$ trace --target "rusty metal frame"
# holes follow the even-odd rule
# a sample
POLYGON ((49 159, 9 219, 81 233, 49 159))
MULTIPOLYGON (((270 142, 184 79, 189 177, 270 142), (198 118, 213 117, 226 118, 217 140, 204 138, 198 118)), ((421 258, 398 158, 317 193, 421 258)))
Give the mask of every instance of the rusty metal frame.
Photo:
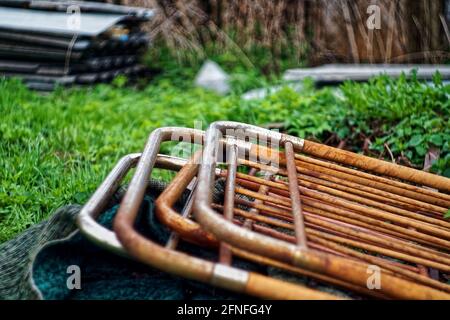
MULTIPOLYGON (((156 201, 156 214, 159 220, 172 231, 170 239, 181 237, 184 240, 205 247, 219 247, 219 262, 227 265, 231 264, 232 255, 250 261, 260 264, 273 267, 298 275, 311 277, 321 282, 330 284, 368 296, 384 299, 389 299, 385 295, 375 290, 370 290, 365 287, 358 287, 347 282, 296 267, 254 254, 250 252, 229 246, 225 242, 220 242, 211 234, 203 230, 201 226, 189 218, 192 209, 191 202, 188 201, 182 212, 178 213, 174 210, 173 206, 196 177, 199 165, 198 159, 198 155, 194 155, 177 174, 167 187, 161 194, 156 201), (223 248, 226 247, 225 256, 223 248)), ((241 225, 245 228, 251 228, 252 219, 248 219, 241 225)), ((166 246, 173 249, 177 246, 177 242, 169 240, 166 246)), ((216 176, 221 177, 223 173, 221 169, 216 169, 216 176)), ((233 221, 232 210, 231 215, 227 219, 233 221)), ((240 223, 234 219, 233 223, 240 223)), ((229 175, 228 171, 225 175, 229 175)), ((260 191, 264 192, 264 188, 260 191)))
POLYGON ((336 296, 285 282, 218 263, 214 263, 163 247, 140 235, 134 228, 138 208, 143 198, 148 178, 152 170, 162 142, 173 140, 173 134, 184 135, 195 138, 194 141, 202 141, 202 132, 198 130, 182 128, 161 128, 152 132, 124 197, 114 220, 114 230, 119 241, 129 255, 140 261, 170 273, 224 288, 262 298, 279 299, 336 299, 336 296))
MULTIPOLYGON (((209 127, 206 135, 202 162, 199 175, 199 179, 194 207, 195 217, 205 230, 215 235, 220 241, 224 241, 233 246, 264 256, 313 271, 336 277, 360 286, 366 285, 368 264, 358 262, 335 256, 330 256, 307 248, 300 239, 299 233, 304 231, 304 227, 296 215, 301 214, 300 198, 295 196, 299 189, 297 183, 297 170, 294 162, 296 157, 293 151, 308 153, 325 159, 379 173, 404 179, 447 190, 450 180, 419 171, 390 164, 385 162, 314 143, 283 134, 244 124, 231 122, 216 122, 209 127), (211 190, 219 147, 218 141, 223 134, 229 135, 232 130, 240 130, 265 141, 275 140, 275 144, 285 148, 285 156, 284 161, 287 165, 287 175, 289 179, 289 187, 297 239, 296 245, 242 228, 234 224, 217 213, 212 206, 211 190)), ((387 295, 397 298, 428 298, 449 299, 450 295, 434 289, 415 284, 383 272, 382 281, 383 290, 387 295)), ((247 152, 257 150, 258 146, 247 146, 247 152)), ((423 191, 419 187, 412 186, 411 191, 423 191)), ((434 227, 433 231, 440 234, 445 232, 434 227)), ((422 192, 426 197, 431 195, 427 192, 422 192)), ((439 200, 446 201, 446 197, 442 196, 439 200)), ((401 182, 393 182, 398 186, 401 182)), ((349 170, 358 171, 344 167, 349 170)))
MULTIPOLYGON (((302 144, 302 149, 305 145, 305 140, 300 139, 275 133, 274 136, 276 141, 275 145, 279 144, 284 145, 285 152, 282 158, 283 163, 282 164, 286 166, 286 169, 282 169, 278 168, 277 170, 281 171, 285 170, 284 175, 289 177, 289 183, 286 183, 286 187, 283 186, 284 181, 265 181, 256 177, 249 179, 248 183, 255 183, 259 187, 254 190, 265 189, 268 191, 274 192, 278 189, 278 191, 289 192, 289 203, 286 207, 292 206, 291 208, 298 212, 303 219, 302 208, 300 201, 299 187, 304 193, 305 191, 298 186, 307 183, 314 183, 307 180, 312 178, 307 176, 302 177, 297 171, 302 172, 302 170, 319 169, 314 167, 318 164, 315 159, 304 159, 302 155, 294 153, 294 145, 298 146, 302 144), (298 203, 297 209, 293 208, 295 203, 298 203), (279 186, 275 188, 272 183, 276 184, 279 186), (298 167, 299 163, 301 163, 303 167, 298 167), (299 193, 297 199, 295 193, 299 193), (304 177, 305 181, 299 179, 304 177), (295 184, 291 182, 295 180, 295 184), (297 179, 299 183, 297 186, 297 179), (283 188, 279 187, 281 184, 283 188), (275 190, 271 190, 273 187, 275 190)), ((246 141, 242 141, 234 139, 230 141, 230 137, 226 137, 226 141, 219 138, 219 145, 225 146, 229 157, 228 171, 224 171, 224 175, 228 176, 226 190, 227 200, 223 208, 225 212, 229 212, 225 216, 229 222, 233 221, 234 201, 230 201, 234 198, 229 196, 230 194, 234 194, 236 186, 236 169, 238 162, 241 164, 245 164, 252 168, 262 170, 260 169, 265 167, 257 163, 252 163, 248 161, 239 159, 237 155, 239 150, 249 154, 259 154, 260 151, 264 151, 265 156, 269 155, 269 158, 277 153, 278 151, 246 141)), ((144 180, 147 180, 153 164, 159 165, 159 158, 155 161, 154 152, 158 149, 159 151, 159 144, 163 141, 170 140, 174 137, 168 137, 175 133, 176 133, 176 137, 186 135, 191 138, 194 138, 194 142, 201 143, 203 136, 203 132, 197 130, 180 128, 164 128, 156 130, 157 134, 153 133, 150 137, 144 153, 145 154, 147 149, 147 154, 141 162, 141 169, 137 169, 131 184, 138 190, 144 186, 144 192, 146 185, 146 181, 142 184, 137 184, 134 180, 136 176, 140 177, 137 181, 138 183, 142 183, 142 177, 148 177, 144 180), (141 171, 146 167, 150 169, 146 176, 145 170, 141 171)), ((428 200, 428 209, 435 210, 447 204, 449 199, 444 196, 436 197, 436 193, 432 191, 414 186, 406 185, 395 180, 394 179, 388 189, 393 188, 395 196, 402 200, 402 204, 408 207, 417 207, 418 203, 424 206, 424 199, 428 200), (408 186, 400 190, 402 191, 406 190, 405 194, 399 192, 400 187, 403 187, 408 186), (412 192, 417 197, 411 197, 412 192)), ((317 271, 314 266, 311 270, 303 270, 288 263, 284 263, 270 258, 256 255, 253 253, 239 249, 235 246, 232 246, 223 240, 220 244, 221 248, 220 262, 225 265, 229 264, 231 257, 231 252, 239 252, 238 254, 248 259, 271 265, 276 265, 282 269, 289 270, 295 273, 300 273, 299 270, 319 277, 321 276, 330 279, 326 272, 317 271)), ((85 211, 93 213, 90 219, 86 219, 86 214, 80 215, 79 221, 85 221, 79 224, 84 226, 85 232, 91 239, 104 246, 120 254, 124 254, 123 249, 112 232, 98 225, 96 225, 94 217, 96 212, 87 210, 85 211), (84 215, 85 219, 81 219, 84 215)), ((372 178, 372 176, 362 172, 346 167, 339 167, 339 175, 330 180, 337 183, 346 181, 345 180, 339 180, 342 176, 355 174, 356 179, 355 183, 360 187, 365 188, 365 192, 376 191, 377 196, 385 195, 390 195, 386 190, 381 188, 377 189, 373 189, 370 185, 364 184, 364 179, 372 178)), ((138 155, 131 155, 121 160, 102 186, 99 188, 98 192, 104 194, 112 191, 109 189, 118 186, 114 184, 114 178, 110 177, 115 175, 118 179, 123 177, 118 172, 114 173, 116 170, 120 171, 119 167, 125 167, 136 163, 138 155), (110 183, 106 183, 108 179, 110 183)), ((405 293, 406 289, 404 288, 400 294, 397 292, 388 292, 388 296, 399 297, 422 297, 426 296, 435 297, 445 297, 439 292, 426 290, 418 293, 409 294, 405 293)), ((203 245, 211 241, 217 243, 216 237, 194 223, 193 224, 197 232, 198 239, 203 238, 204 242, 203 245)), ((308 246, 306 242, 306 235, 305 238, 302 242, 301 237, 297 237, 297 239, 292 239, 294 243, 296 243, 297 247, 310 254, 317 259, 317 256, 314 250, 308 250, 308 246)), ((105 205, 96 193, 86 205, 86 209, 92 208, 97 206, 105 205)), ((178 231, 176 232, 181 232, 181 236, 189 241, 189 237, 196 234, 196 232, 192 232, 192 228, 183 229, 180 225, 180 229, 172 228, 178 231)), ((326 175, 330 172, 324 171, 323 167, 324 167, 328 170, 336 170, 336 165, 331 162, 326 162, 326 165, 322 166, 325 163, 320 163, 322 172, 318 170, 320 174, 326 175)), ((186 221, 193 222, 187 218, 193 204, 192 198, 190 198, 185 209, 183 210, 182 217, 186 221)), ((174 236, 170 242, 166 245, 166 249, 170 250, 176 247, 176 236, 174 236)), ((169 166, 174 166, 173 160, 178 163, 175 166, 177 169, 186 162, 182 159, 174 160, 172 157, 172 162, 169 166)), ((295 222, 295 213, 294 218, 291 222, 294 221, 294 226, 301 226, 299 230, 305 230, 304 221, 295 222)), ((253 126, 253 132, 257 135, 264 134, 265 130, 253 126)), ((217 277, 223 280, 222 272, 225 270, 219 265, 217 277)), ((378 176, 373 176, 376 183, 382 183, 385 178, 378 176)), ((252 224, 251 219, 246 219, 244 226, 245 227, 252 224)), ((330 187, 338 187, 337 189, 341 190, 343 186, 335 184, 330 187)), ((225 285, 236 284, 236 278, 225 285)), ((358 285, 354 286, 354 282, 347 284, 354 287, 359 289, 358 285)), ((347 181, 346 187, 352 187, 351 182, 347 181)), ((397 201, 398 199, 387 196, 393 202, 397 201)), ((230 125, 226 128, 232 128, 235 123, 228 123, 230 125)), ((248 125, 243 125, 239 124, 238 128, 244 128, 248 125)), ((257 290, 256 295, 261 295, 262 290, 257 290)), ((343 281, 348 281, 347 276, 344 274, 343 281)), ((355 282, 362 284, 361 278, 355 282)), ((283 192, 276 195, 282 198, 283 192)), ((241 173, 238 179, 242 179, 243 175, 241 173)), ((344 282, 341 280, 336 279, 337 282, 344 282)), ((160 159, 163 163, 164 167, 164 159, 160 159)), ((246 192, 252 192, 249 188, 246 192)), ((240 288, 234 288, 238 290, 243 290, 240 288)), ((415 233, 412 229, 410 233, 415 233)), ((448 291, 446 287, 442 289, 448 291)), ((383 297, 383 295, 378 294, 378 296, 383 297)), ((210 161, 207 157, 206 162, 210 161)), ((304 199, 303 193, 301 199, 304 199)), ((257 210, 256 207, 251 210, 257 210)), ((442 225, 440 229, 444 229, 442 225)), ((334 257, 332 261, 336 261, 334 257)), ((310 264, 307 268, 311 268, 310 264)), ((257 198, 255 204, 259 199, 257 198)), ((291 239, 286 239, 290 241, 291 239)), ((440 243, 445 245, 445 243, 440 243)))
MULTIPOLYGON (((204 246, 223 247, 224 243, 217 240, 214 235, 205 231, 196 223, 189 219, 190 211, 190 206, 179 215, 173 208, 173 205, 180 197, 183 193, 184 189, 190 185, 190 181, 195 178, 199 166, 198 159, 191 159, 187 163, 180 171, 168 186, 161 194, 156 201, 156 213, 159 220, 173 231, 172 235, 176 234, 188 241, 204 246)), ((322 281, 371 296, 385 298, 380 291, 369 290, 364 287, 358 287, 342 281, 316 273, 293 267, 283 263, 276 263, 270 259, 265 259, 236 248, 227 246, 230 251, 225 254, 226 259, 222 258, 222 250, 220 256, 223 260, 220 262, 229 264, 231 260, 230 252, 242 258, 274 266, 297 274, 306 275, 322 281)), ((443 291, 450 292, 450 286, 411 271, 409 269, 402 269, 396 264, 387 261, 381 265, 382 260, 362 253, 353 254, 362 257, 362 262, 365 258, 371 262, 380 264, 381 268, 388 272, 395 272, 411 281, 417 282, 443 291)), ((251 225, 245 225, 250 221, 258 221, 258 217, 253 214, 259 214, 259 209, 254 207, 255 212, 246 216, 246 221, 240 225, 251 229, 251 225)), ((235 175, 221 169, 216 169, 216 177, 228 177, 235 175)), ((262 194, 266 193, 268 190, 265 185, 261 183, 259 190, 262 194)), ((243 214, 242 210, 234 208, 241 217, 243 214)), ((263 221, 270 224, 270 220, 265 218, 260 218, 263 221)), ((245 174, 239 173, 239 177, 245 177, 245 174)), ((314 233, 309 227, 308 233, 314 233)), ((335 251, 333 253, 341 254, 343 252, 335 251)), ((176 244, 171 243, 172 249, 176 244)), ((228 178, 226 182, 232 184, 228 178)), ((234 219, 234 223, 240 223, 234 219)), ((351 251, 351 249, 346 249, 344 251, 351 251)), ((352 254, 347 256, 352 258, 352 254)), ((340 250, 345 249, 341 246, 340 250)), ((337 243, 333 246, 339 246, 337 243)), ((224 208, 227 201, 225 200, 224 208)), ((224 217, 228 220, 232 219, 224 217)))

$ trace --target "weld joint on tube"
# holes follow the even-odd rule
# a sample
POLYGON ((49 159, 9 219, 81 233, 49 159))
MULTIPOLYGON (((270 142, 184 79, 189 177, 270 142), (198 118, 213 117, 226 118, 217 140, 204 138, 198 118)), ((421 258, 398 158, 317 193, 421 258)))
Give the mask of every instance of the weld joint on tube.
POLYGON ((283 146, 288 142, 292 143, 293 146, 295 151, 302 151, 304 146, 305 140, 301 138, 285 135, 284 134, 280 141, 280 144, 283 146))
POLYGON ((249 278, 249 272, 245 271, 229 266, 221 264, 215 264, 214 267, 212 277, 212 285, 223 287, 231 290, 235 290, 239 292, 243 292, 247 285, 249 278))

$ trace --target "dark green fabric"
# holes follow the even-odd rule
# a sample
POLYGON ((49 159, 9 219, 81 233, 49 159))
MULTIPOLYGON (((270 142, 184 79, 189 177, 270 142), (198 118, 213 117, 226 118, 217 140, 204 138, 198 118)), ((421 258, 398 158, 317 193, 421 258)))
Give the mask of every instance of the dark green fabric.
MULTIPOLYGON (((93 245, 78 232, 69 239, 48 246, 37 255, 33 267, 33 280, 44 299, 188 299, 230 299, 243 298, 237 294, 170 275, 137 262, 110 253, 93 245), (68 276, 67 269, 71 265, 76 265, 80 267, 81 273, 81 290, 68 289, 66 284, 68 276)), ((139 220, 137 224, 140 232, 155 241, 162 243, 167 240, 169 233, 154 217, 154 195, 147 195, 140 210, 139 220)), ((178 249, 211 260, 216 258, 214 253, 206 251, 185 243, 181 243, 178 249)), ((116 205, 101 216, 99 222, 110 229, 118 206, 116 205)), ((247 268, 256 269, 251 264, 245 264, 247 268)))
POLYGON ((59 209, 48 219, 32 226, 20 235, 13 239, 0 245, 0 299, 40 299, 41 297, 39 292, 33 284, 31 273, 31 266, 36 256, 41 249, 48 244, 68 236, 76 230, 75 218, 82 206, 78 205, 70 205, 59 209))

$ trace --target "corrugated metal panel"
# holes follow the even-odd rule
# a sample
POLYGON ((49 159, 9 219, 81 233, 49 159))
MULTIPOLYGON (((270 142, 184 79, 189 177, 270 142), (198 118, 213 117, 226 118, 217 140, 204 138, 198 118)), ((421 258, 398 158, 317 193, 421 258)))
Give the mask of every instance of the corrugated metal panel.
POLYGON ((150 69, 139 64, 139 59, 150 42, 150 38, 142 29, 142 23, 150 19, 154 11, 141 8, 135 8, 91 2, 34 0, 0 0, 0 76, 21 78, 28 87, 39 90, 51 90, 58 86, 87 85, 103 82, 108 82, 118 75, 125 75, 131 82, 143 78, 149 78, 153 73, 150 69), (72 14, 65 12, 70 5, 77 5, 80 10, 78 30, 70 28, 72 14))
POLYGON ((12 8, 6 8, 0 8, 0 28, 7 30, 20 30, 24 31, 31 30, 35 32, 50 34, 57 34, 70 35, 77 34, 83 36, 93 37, 100 34, 126 17, 125 15, 111 14, 85 13, 80 14, 80 19, 79 30, 73 30, 68 22, 70 15, 62 12, 54 12, 50 13, 43 11, 12 8))
POLYGON ((6 6, 10 7, 34 9, 42 10, 66 12, 68 7, 76 5, 84 13, 92 12, 99 13, 105 13, 127 15, 128 17, 132 17, 144 20, 148 20, 154 16, 154 10, 146 8, 131 7, 107 3, 83 1, 63 0, 0 0, 0 6, 6 6))

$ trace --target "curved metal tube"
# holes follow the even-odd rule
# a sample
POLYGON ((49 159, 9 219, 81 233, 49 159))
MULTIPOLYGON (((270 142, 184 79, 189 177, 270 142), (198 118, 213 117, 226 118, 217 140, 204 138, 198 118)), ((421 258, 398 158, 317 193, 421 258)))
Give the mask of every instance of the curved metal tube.
MULTIPOLYGON (((313 250, 307 250, 289 243, 253 232, 235 225, 218 214, 211 208, 212 198, 211 189, 214 182, 216 162, 220 136, 226 132, 229 136, 231 131, 238 129, 265 140, 274 140, 281 146, 290 141, 295 151, 302 151, 304 144, 304 140, 253 126, 234 122, 221 121, 212 123, 206 133, 202 163, 200 169, 194 207, 195 217, 205 230, 211 232, 221 241, 226 241, 231 245, 257 254, 285 262, 317 272, 337 277, 342 280, 347 281, 359 286, 366 286, 368 274, 368 264, 352 261, 339 257, 331 257, 313 250)), ((384 273, 381 278, 381 284, 385 293, 395 298, 412 299, 450 299, 450 295, 443 292, 410 282, 384 273)))
MULTIPOLYGON (((130 169, 135 166, 142 155, 139 153, 127 155, 121 158, 99 187, 83 207, 77 217, 77 224, 82 234, 95 244, 107 250, 123 256, 128 256, 121 244, 117 239, 115 233, 99 224, 96 220, 109 201, 111 197, 117 190, 121 182, 130 169)), ((159 154, 156 159, 156 166, 159 168, 178 170, 186 163, 186 159, 177 158, 159 154)))
POLYGON ((215 237, 211 234, 202 229, 202 227, 191 219, 185 218, 174 210, 173 206, 181 196, 197 173, 199 165, 198 161, 201 155, 199 154, 195 154, 178 173, 172 181, 161 194, 157 199, 155 203, 156 207, 156 215, 160 222, 177 232, 180 237, 189 242, 206 247, 216 247, 220 244, 215 237))

